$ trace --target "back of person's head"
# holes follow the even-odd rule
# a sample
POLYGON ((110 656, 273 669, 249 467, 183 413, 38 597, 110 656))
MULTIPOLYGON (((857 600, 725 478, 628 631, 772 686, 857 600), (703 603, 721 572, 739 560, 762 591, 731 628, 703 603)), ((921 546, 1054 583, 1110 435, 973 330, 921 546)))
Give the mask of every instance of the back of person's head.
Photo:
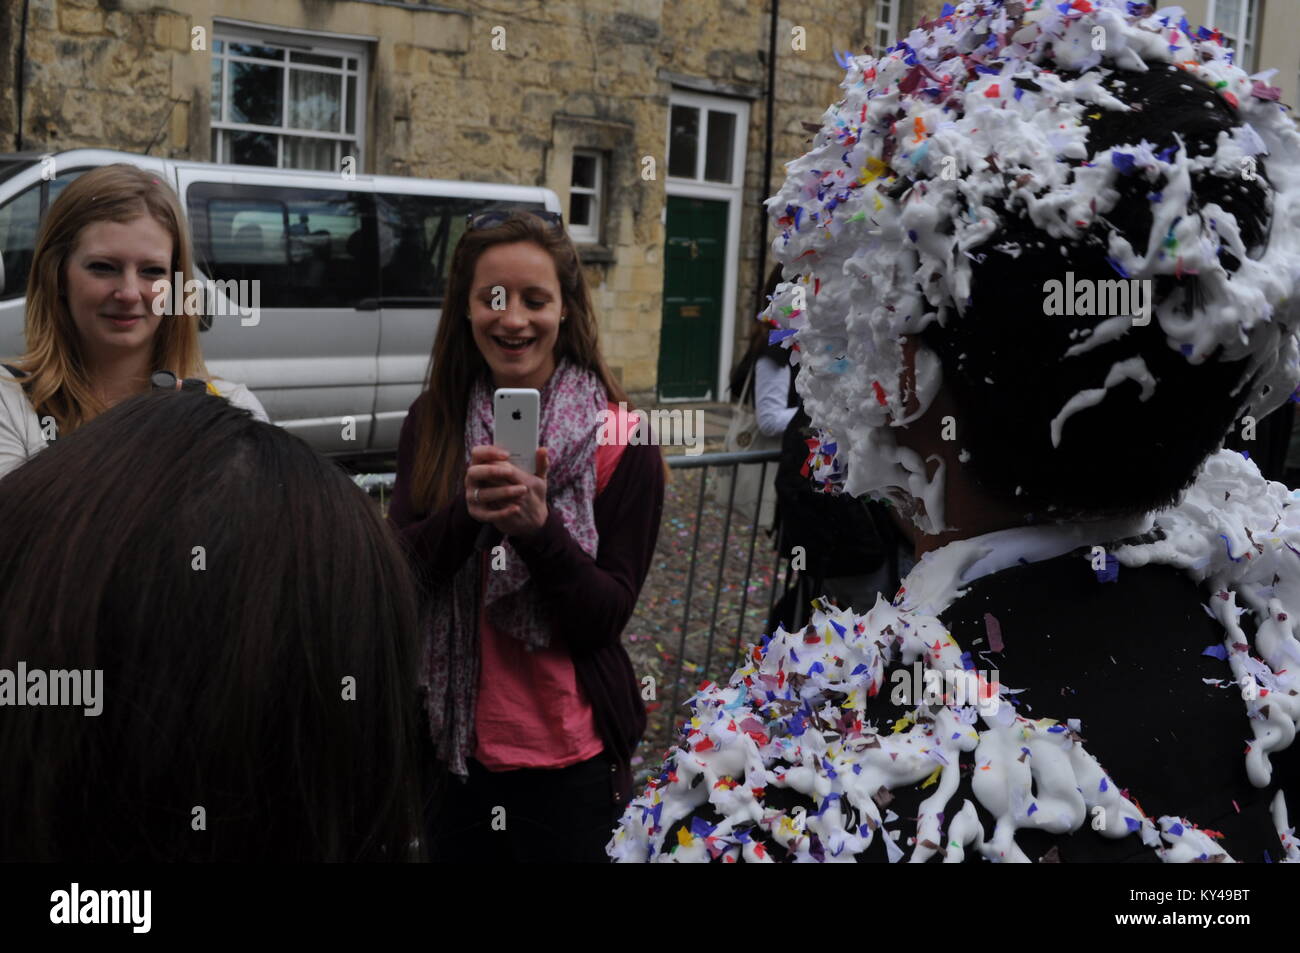
POLYGON ((587 279, 576 249, 564 228, 525 211, 483 213, 489 224, 465 230, 454 251, 448 273, 443 309, 434 343, 421 422, 420 452, 413 469, 412 497, 420 508, 437 508, 453 495, 463 454, 463 434, 471 385, 476 378, 488 373, 488 365, 475 342, 470 326, 470 297, 479 258, 491 247, 522 242, 534 244, 546 251, 554 263, 565 319, 559 326, 554 352, 555 361, 567 360, 598 375, 611 402, 627 401, 626 393, 605 362, 599 346, 598 326, 587 279))
MULTIPOLYGON (((126 163, 114 163, 84 172, 64 187, 47 212, 38 232, 26 297, 26 351, 17 365, 30 376, 31 401, 55 416, 62 434, 70 431, 103 409, 87 380, 85 362, 74 321, 67 305, 65 280, 69 258, 86 226, 102 222, 128 223, 146 216, 155 220, 171 237, 172 255, 167 278, 170 287, 178 273, 182 284, 193 277, 192 245, 177 195, 158 175, 126 163)), ((207 376, 198 339, 198 315, 168 314, 159 326, 153 341, 153 369, 170 369, 180 377, 207 376)))
POLYGON ((810 286, 782 285, 772 312, 779 317, 796 292, 807 297, 806 309, 785 320, 800 354, 799 388, 813 423, 828 430, 847 469, 847 492, 886 496, 910 512, 923 531, 941 532, 944 472, 914 449, 902 427, 939 427, 926 414, 942 388, 955 411, 942 427, 971 483, 1029 519, 1094 519, 1143 512, 1174 502, 1237 418, 1261 417, 1287 399, 1300 373, 1295 332, 1300 315, 1300 135, 1270 88, 1235 67, 1218 34, 1140 4, 1095 0, 1087 5, 963 2, 878 57, 851 61, 844 100, 831 109, 810 153, 797 161, 770 208, 781 232, 773 247, 786 268, 814 278, 810 286), (902 342, 917 342, 913 385, 902 342), (1150 311, 1137 316, 1149 289, 1150 311))
POLYGON ((98 715, 79 707, 5 707, 0 722, 0 860, 406 860, 417 831, 416 595, 403 556, 366 494, 301 440, 213 396, 154 391, 115 407, 0 480, 0 670, 103 672, 98 715))
MULTIPOLYGON (((1174 503, 1239 415, 1249 412, 1248 359, 1223 360, 1221 347, 1194 363, 1170 342, 1155 314, 1169 321, 1191 320, 1207 303, 1199 274, 1161 275, 1153 280, 1152 322, 1063 359, 1069 349, 1105 332, 1094 314, 1043 314, 1049 282, 1060 282, 1062 297, 1089 281, 1097 288, 1122 280, 1111 259, 1111 235, 1120 236, 1136 249, 1145 245, 1154 223, 1152 195, 1176 186, 1166 174, 1133 174, 1115 179, 1117 202, 1076 240, 1057 240, 1030 221, 1024 208, 1011 207, 1000 229, 972 252, 970 296, 960 314, 926 326, 920 338, 938 355, 944 383, 959 410, 955 424, 975 482, 999 500, 1047 515, 1097 517, 1138 514, 1174 503), (1075 395, 1105 386, 1110 369, 1138 359, 1155 386, 1146 387, 1139 372, 1106 388, 1106 397, 1052 424, 1075 395)), ((1117 72, 1104 83, 1107 92, 1140 112, 1099 111, 1088 118, 1090 162, 1101 162, 1104 151, 1146 141, 1154 152, 1180 147, 1196 158, 1213 156, 1220 134, 1229 134, 1241 121, 1214 91, 1172 66, 1143 73, 1117 72)), ((1267 246, 1272 202, 1266 160, 1260 159, 1253 181, 1205 168, 1190 174, 1188 205, 1203 215, 1233 215, 1245 253, 1256 260, 1267 246)), ((1243 264, 1228 241, 1216 253, 1230 276, 1243 264)), ((1169 255, 1178 255, 1177 240, 1171 240, 1169 255)))

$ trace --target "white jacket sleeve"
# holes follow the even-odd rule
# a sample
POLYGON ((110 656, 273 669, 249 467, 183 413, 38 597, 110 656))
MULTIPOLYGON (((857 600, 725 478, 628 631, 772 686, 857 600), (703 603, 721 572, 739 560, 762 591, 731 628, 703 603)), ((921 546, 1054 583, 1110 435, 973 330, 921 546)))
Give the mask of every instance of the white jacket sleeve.
POLYGON ((0 379, 0 478, 25 463, 32 455, 45 447, 46 443, 40 432, 39 422, 20 384, 6 379, 0 379))
POLYGON ((759 356, 755 368, 755 407, 758 426, 762 434, 769 437, 781 436, 798 409, 788 406, 791 368, 787 365, 783 366, 766 356, 759 356))
POLYGON ((212 384, 230 403, 238 407, 249 410, 254 418, 263 422, 270 423, 269 417, 260 402, 245 385, 232 383, 218 378, 212 378, 212 384))

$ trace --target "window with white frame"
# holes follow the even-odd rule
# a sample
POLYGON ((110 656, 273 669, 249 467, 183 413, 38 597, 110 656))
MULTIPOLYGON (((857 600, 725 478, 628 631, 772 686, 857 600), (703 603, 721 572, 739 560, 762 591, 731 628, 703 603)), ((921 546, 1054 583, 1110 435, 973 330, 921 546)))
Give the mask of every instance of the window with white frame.
POLYGON ((354 157, 353 172, 363 171, 366 46, 360 42, 294 34, 260 34, 244 29, 220 29, 214 34, 211 57, 212 162, 335 171, 341 170, 344 157, 354 157))
POLYGON ((602 194, 604 179, 604 156, 601 152, 586 150, 574 150, 572 159, 568 227, 569 235, 575 243, 598 244, 601 236, 602 194))
POLYGON ((1236 49, 1235 64, 1249 74, 1255 71, 1256 34, 1258 28, 1259 0, 1210 0, 1207 20, 1222 32, 1225 44, 1236 49))
POLYGON ((876 0, 876 12, 874 52, 878 56, 886 49, 897 43, 900 0, 876 0))
POLYGON ((744 150, 740 138, 745 132, 747 117, 747 104, 703 95, 674 93, 671 100, 668 153, 668 174, 671 178, 692 180, 711 185, 739 186, 741 179, 740 161, 744 150))

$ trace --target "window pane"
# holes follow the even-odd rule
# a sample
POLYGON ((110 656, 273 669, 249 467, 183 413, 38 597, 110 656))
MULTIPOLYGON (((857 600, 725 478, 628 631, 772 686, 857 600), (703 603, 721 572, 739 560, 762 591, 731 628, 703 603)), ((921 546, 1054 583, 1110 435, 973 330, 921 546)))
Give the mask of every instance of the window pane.
POLYGON ((675 105, 671 109, 669 155, 669 175, 690 178, 695 178, 699 138, 700 111, 694 107, 675 105))
POLYGON ((592 226, 591 216, 593 195, 584 193, 570 193, 570 207, 569 222, 570 226, 592 226))
POLYGON ((285 52, 283 49, 261 46, 253 44, 235 43, 229 43, 228 54, 253 57, 264 59, 283 61, 285 52))
POLYGON ((597 158, 595 155, 574 153, 573 161, 571 185, 589 189, 595 189, 597 158))
POLYGON ((284 151, 284 162, 283 167, 288 168, 335 171, 334 157, 336 144, 335 140, 312 139, 296 136, 285 136, 283 145, 284 151))
POLYGON ((225 161, 234 164, 269 166, 275 167, 277 161, 276 137, 268 134, 245 132, 231 132, 227 141, 229 151, 225 161))
POLYGON ((40 184, 30 187, 0 208, 0 254, 4 267, 4 286, 0 290, 0 299, 10 299, 23 296, 32 262, 40 215, 40 184))
POLYGON ((229 121, 278 126, 283 122, 282 98, 283 86, 283 70, 278 67, 232 62, 230 66, 231 95, 229 121))
POLYGON ((295 128, 334 132, 340 131, 342 76, 338 75, 297 70, 290 70, 290 126, 295 128))
POLYGON ((347 68, 350 70, 356 70, 358 67, 358 63, 357 59, 353 58, 347 58, 347 68))
POLYGON ((220 39, 214 39, 212 46, 212 53, 220 53, 223 51, 224 41, 220 39))
POLYGON ((733 113, 709 110, 707 137, 707 149, 705 159, 705 179, 709 181, 722 182, 730 182, 732 178, 733 155, 736 119, 733 113))
POLYGON ((343 57, 339 55, 318 54, 292 51, 290 56, 291 62, 336 68, 342 69, 343 64, 343 57))
POLYGON ((221 143, 221 131, 213 129, 212 133, 210 159, 213 163, 218 163, 222 162, 220 147, 221 143))
POLYGON ((262 306, 303 308, 354 307, 361 298, 376 296, 375 226, 368 195, 338 191, 203 183, 189 188, 187 199, 197 253, 210 275, 219 280, 258 280, 262 306))
POLYGON ((212 120, 222 121, 222 72, 224 61, 221 57, 211 57, 211 101, 210 105, 212 120))
POLYGON ((89 170, 83 169, 60 174, 49 184, 49 189, 47 199, 47 210, 54 202, 58 196, 69 183, 89 170))
POLYGON ((356 117, 359 106, 357 99, 357 78, 353 76, 347 76, 346 125, 344 131, 350 134, 356 132, 356 117))

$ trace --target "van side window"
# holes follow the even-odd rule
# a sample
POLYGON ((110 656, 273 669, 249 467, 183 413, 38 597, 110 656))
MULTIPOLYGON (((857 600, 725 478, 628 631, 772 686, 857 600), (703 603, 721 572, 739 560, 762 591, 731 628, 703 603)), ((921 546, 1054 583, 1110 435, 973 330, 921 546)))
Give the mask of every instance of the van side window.
POLYGON ((265 186, 196 183, 188 188, 186 200, 194 238, 196 264, 209 276, 219 281, 259 280, 260 306, 275 308, 355 308, 360 299, 378 296, 378 237, 371 199, 367 193, 265 186))
POLYGON ((4 282, 0 292, 0 301, 24 297, 34 253, 37 234, 45 211, 67 184, 87 170, 78 169, 59 174, 52 180, 34 184, 0 207, 0 255, 3 261, 4 282))
POLYGON ((4 287, 0 291, 0 300, 8 300, 24 296, 33 258, 36 235, 40 218, 40 184, 30 187, 0 207, 0 255, 3 261, 4 273, 4 287))
POLYGON ((539 204, 505 203, 490 200, 388 193, 375 195, 382 245, 390 250, 381 255, 381 294, 385 307, 422 306, 441 303, 451 255, 465 229, 467 215, 489 207, 542 208, 539 204))

